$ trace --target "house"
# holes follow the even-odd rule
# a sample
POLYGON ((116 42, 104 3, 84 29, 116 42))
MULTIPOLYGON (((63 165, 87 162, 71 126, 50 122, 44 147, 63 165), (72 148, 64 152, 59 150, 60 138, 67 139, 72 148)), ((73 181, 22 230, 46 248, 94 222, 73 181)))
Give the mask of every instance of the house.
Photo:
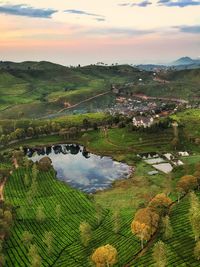
POLYGON ((178 155, 183 157, 188 156, 189 156, 189 153, 185 151, 186 152, 178 152, 178 155))
POLYGON ((132 121, 134 126, 139 128, 140 127, 148 128, 149 127, 153 124, 154 120, 153 117, 137 116, 135 118, 134 116, 132 121))

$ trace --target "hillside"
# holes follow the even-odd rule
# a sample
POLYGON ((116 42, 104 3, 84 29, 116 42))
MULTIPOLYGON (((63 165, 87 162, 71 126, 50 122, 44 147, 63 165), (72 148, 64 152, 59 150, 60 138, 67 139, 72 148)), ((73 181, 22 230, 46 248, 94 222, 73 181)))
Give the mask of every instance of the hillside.
MULTIPOLYGON (((0 62, 0 118, 20 118, 22 117, 37 118, 54 114, 66 107, 72 106, 97 95, 97 99, 92 100, 81 106, 79 112, 92 112, 98 109, 103 109, 113 104, 115 96, 109 92, 112 84, 123 86, 125 84, 133 84, 133 87, 128 87, 128 91, 136 93, 143 93, 150 96, 181 97, 184 99, 190 99, 194 96, 199 97, 199 78, 200 69, 194 70, 175 71, 173 70, 157 74, 157 79, 154 79, 152 72, 141 71, 128 65, 110 66, 101 66, 93 65, 81 67, 66 67, 48 62, 25 62, 21 63, 5 62, 0 62), (169 83, 163 84, 162 80, 169 80, 169 83), (138 81, 142 78, 142 83, 138 81)), ((68 111, 68 113, 76 112, 75 108, 68 111)))
MULTIPOLYGON (((103 92, 110 91, 111 83, 124 83, 139 79, 140 75, 140 71, 127 65, 119 66, 89 66, 73 68, 66 67, 47 62, 24 62, 22 63, 0 62, 0 93, 1 97, 0 102, 0 118, 10 118, 17 117, 21 112, 26 117, 31 117, 35 118, 53 113, 63 108, 65 102, 69 105, 71 105, 103 92)), ((144 74, 145 78, 149 79, 150 74, 144 74)))
POLYGON ((97 215, 95 211, 95 204, 90 200, 88 196, 74 189, 63 183, 56 181, 54 172, 40 173, 37 178, 38 186, 37 194, 32 201, 31 204, 27 202, 28 191, 31 187, 24 184, 24 176, 26 172, 31 178, 31 173, 23 168, 19 168, 8 180, 5 191, 5 198, 10 203, 17 206, 15 224, 12 230, 12 234, 5 246, 6 256, 6 266, 9 267, 17 266, 21 267, 30 266, 30 264, 27 247, 23 244, 22 239, 24 231, 28 231, 34 235, 34 243, 38 246, 40 255, 42 256, 42 266, 55 266, 86 267, 90 266, 90 256, 93 250, 105 242, 111 243, 118 249, 120 260, 117 266, 121 266, 132 258, 132 253, 135 253, 139 247, 139 243, 136 239, 130 232, 130 226, 131 216, 126 216, 123 221, 123 224, 119 233, 115 234, 112 229, 113 225, 111 214, 108 210, 104 210, 102 214, 102 222, 98 225, 97 215), (79 227, 80 223, 86 221, 92 226, 93 238, 89 247, 84 247, 81 243, 80 238, 79 227), (45 231, 51 231, 53 234, 53 253, 49 257, 44 240, 45 231), (36 219, 37 210, 41 204, 44 208, 46 220, 39 223, 36 219), (55 209, 56 205, 61 205, 61 215, 59 221, 56 216, 55 209), (128 250, 132 246, 133 250, 128 250))

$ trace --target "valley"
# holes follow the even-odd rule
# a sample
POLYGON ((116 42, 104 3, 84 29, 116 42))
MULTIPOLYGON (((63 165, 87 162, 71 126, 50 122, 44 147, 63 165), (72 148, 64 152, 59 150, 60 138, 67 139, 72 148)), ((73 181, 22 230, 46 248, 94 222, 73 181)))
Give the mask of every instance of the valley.
POLYGON ((200 155, 200 126, 199 121, 200 113, 198 95, 194 95, 199 89, 199 81, 198 70, 189 70, 157 73, 159 81, 152 72, 143 72, 130 66, 91 66, 72 69, 48 63, 29 63, 1 65, 2 92, 0 118, 0 156, 1 194, 2 202, 9 206, 10 217, 2 227, 3 246, 0 259, 4 265, 10 267, 17 266, 22 267, 31 266, 33 259, 38 260, 40 266, 83 266, 87 267, 95 265, 91 257, 98 247, 109 244, 116 249, 118 256, 114 266, 124 267, 153 266, 155 260, 153 256, 155 245, 161 239, 167 247, 167 266, 198 266, 199 262, 195 257, 193 252, 196 245, 194 229, 188 216, 191 204, 191 190, 195 192, 199 200, 198 186, 200 155), (151 228, 151 234, 145 231, 143 240, 135 225, 147 217, 148 211, 156 218, 156 227, 150 226, 145 220, 145 225, 151 228), (163 222, 167 217, 174 232, 167 239, 163 237, 163 222), (136 220, 138 212, 147 212, 136 220), (181 184, 180 180, 184 177, 189 180, 181 184), (43 84, 42 91, 37 89, 43 84), (157 205, 157 198, 162 200, 157 205))

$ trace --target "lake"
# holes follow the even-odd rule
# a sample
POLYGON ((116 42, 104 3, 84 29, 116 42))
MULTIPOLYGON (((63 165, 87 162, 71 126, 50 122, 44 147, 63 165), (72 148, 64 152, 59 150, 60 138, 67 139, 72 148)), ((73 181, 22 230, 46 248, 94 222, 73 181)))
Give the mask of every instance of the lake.
POLYGON ((124 178, 128 178, 131 173, 131 167, 126 164, 115 161, 109 157, 103 157, 90 153, 82 146, 74 144, 69 145, 67 144, 60 144, 62 145, 57 145, 40 148, 24 148, 25 153, 31 160, 35 162, 39 160, 45 156, 47 156, 52 160, 52 164, 57 173, 57 178, 62 181, 66 182, 72 186, 81 190, 88 193, 93 193, 99 190, 103 190, 108 188, 112 186, 113 181, 124 178))

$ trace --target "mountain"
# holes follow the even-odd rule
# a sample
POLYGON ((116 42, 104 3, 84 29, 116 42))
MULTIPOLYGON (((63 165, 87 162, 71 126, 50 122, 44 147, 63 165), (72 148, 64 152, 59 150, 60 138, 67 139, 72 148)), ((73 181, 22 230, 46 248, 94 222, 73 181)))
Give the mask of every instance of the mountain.
POLYGON ((200 68, 200 59, 193 59, 189 57, 185 56, 187 57, 182 57, 178 59, 177 60, 170 63, 161 65, 157 64, 144 64, 135 66, 141 70, 150 71, 162 70, 173 69, 178 70, 191 69, 195 69, 200 68))
POLYGON ((187 65, 200 64, 200 60, 196 59, 192 59, 192 58, 185 56, 187 57, 182 57, 175 61, 170 64, 170 65, 175 66, 183 65, 187 65))

